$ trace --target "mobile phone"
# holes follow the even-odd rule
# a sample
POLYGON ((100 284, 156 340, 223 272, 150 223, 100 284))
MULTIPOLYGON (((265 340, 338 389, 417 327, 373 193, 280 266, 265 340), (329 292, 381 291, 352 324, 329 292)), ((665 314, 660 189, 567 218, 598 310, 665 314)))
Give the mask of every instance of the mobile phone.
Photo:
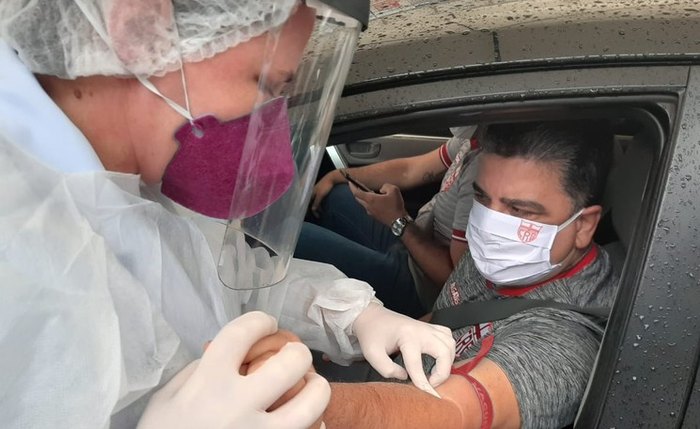
POLYGON ((379 193, 378 191, 371 189, 365 185, 351 177, 349 173, 345 170, 340 170, 342 175, 346 178, 346 180, 365 192, 379 193))

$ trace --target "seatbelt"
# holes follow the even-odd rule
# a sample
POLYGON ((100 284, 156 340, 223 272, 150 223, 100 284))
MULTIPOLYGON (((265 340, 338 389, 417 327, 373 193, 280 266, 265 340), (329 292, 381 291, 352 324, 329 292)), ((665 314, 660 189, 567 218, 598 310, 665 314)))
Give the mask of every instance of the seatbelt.
POLYGON ((601 307, 582 307, 549 300, 541 300, 522 298, 503 299, 486 301, 465 302, 456 306, 435 310, 429 323, 446 326, 453 330, 488 322, 504 319, 522 311, 534 308, 550 308, 573 311, 583 314, 607 320, 611 308, 601 307))

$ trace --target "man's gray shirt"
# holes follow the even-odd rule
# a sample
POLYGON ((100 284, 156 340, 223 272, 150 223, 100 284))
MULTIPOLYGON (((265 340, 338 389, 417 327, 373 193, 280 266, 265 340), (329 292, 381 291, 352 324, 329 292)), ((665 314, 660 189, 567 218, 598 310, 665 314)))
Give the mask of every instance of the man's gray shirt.
MULTIPOLYGON (((504 371, 513 387, 519 404, 522 428, 562 428, 573 421, 588 381, 598 351, 604 328, 588 316, 572 311, 549 308, 537 308, 524 311, 502 320, 464 328, 452 332, 458 346, 455 363, 473 358, 481 348, 481 339, 494 334, 494 344, 485 357, 498 365, 504 371)), ((612 307, 618 284, 607 253, 595 245, 574 268, 536 287, 498 287, 485 280, 476 269, 472 259, 467 252, 448 279, 435 304, 435 309, 453 306, 466 301, 484 301, 519 296, 535 299, 547 299, 583 307, 612 307)), ((426 361, 427 370, 432 367, 432 363, 426 361)))

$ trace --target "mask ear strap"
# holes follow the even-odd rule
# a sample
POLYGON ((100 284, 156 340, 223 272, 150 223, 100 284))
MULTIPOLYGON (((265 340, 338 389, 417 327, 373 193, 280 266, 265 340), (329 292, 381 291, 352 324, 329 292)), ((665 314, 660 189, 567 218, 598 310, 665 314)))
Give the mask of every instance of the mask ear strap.
MULTIPOLYGON (((184 117, 191 123, 193 123, 193 117, 191 113, 187 87, 182 61, 180 56, 179 60, 180 70, 186 105, 184 108, 172 100, 162 94, 155 86, 155 85, 146 78, 139 75, 135 76, 144 87, 165 101, 171 108, 184 117)), ((108 46, 112 47, 111 41, 104 29, 91 13, 86 12, 83 7, 79 5, 80 9, 91 24, 93 29, 108 46)))
POLYGON ((183 107, 169 98, 163 95, 155 86, 155 85, 146 78, 142 76, 135 76, 143 86, 151 92, 162 99, 174 110, 192 123, 193 119, 190 108, 187 85, 183 68, 181 62, 180 69, 181 77, 185 98, 186 107, 183 107))
POLYGON ((557 232, 561 231, 567 227, 580 216, 585 209, 586 208, 582 208, 561 225, 558 227, 557 232))

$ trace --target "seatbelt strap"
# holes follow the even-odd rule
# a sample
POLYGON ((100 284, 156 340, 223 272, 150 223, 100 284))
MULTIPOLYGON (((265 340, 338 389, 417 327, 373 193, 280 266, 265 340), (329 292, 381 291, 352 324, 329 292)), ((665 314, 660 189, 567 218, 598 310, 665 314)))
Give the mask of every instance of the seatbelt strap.
POLYGON ((541 300, 522 298, 510 298, 486 301, 465 302, 456 306, 435 310, 432 314, 431 323, 445 326, 453 330, 488 322, 504 319, 520 312, 534 308, 550 308, 573 311, 583 314, 603 319, 607 319, 610 313, 610 308, 602 307, 582 307, 549 300, 541 300))

